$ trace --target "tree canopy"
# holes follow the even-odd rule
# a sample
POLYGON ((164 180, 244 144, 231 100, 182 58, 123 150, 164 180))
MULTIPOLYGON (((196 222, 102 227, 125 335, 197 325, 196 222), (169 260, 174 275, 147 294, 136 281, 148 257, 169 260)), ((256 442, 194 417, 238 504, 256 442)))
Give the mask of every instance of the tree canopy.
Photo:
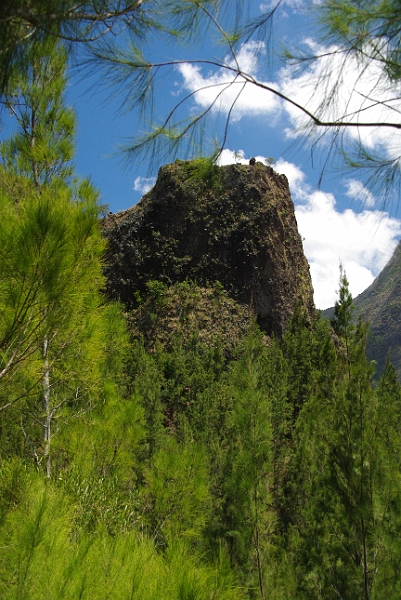
POLYGON ((0 7, 0 91, 4 92, 13 76, 35 53, 41 42, 50 38, 62 39, 72 50, 73 44, 84 44, 89 49, 107 34, 117 35, 125 30, 133 33, 137 36, 142 35, 151 22, 147 2, 146 14, 141 0, 130 1, 124 0, 106 0, 81 2, 77 3, 70 0, 5 0, 0 7))

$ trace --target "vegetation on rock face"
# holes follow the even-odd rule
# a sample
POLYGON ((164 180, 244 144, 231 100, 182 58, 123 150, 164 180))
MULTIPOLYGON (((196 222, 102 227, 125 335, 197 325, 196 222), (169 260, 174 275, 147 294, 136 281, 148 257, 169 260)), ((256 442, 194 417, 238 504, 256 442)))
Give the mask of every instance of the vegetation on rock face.
POLYGON ((207 288, 200 287, 194 283, 185 281, 181 283, 169 286, 159 281, 148 281, 146 293, 143 299, 137 294, 138 308, 127 313, 128 326, 132 336, 141 339, 148 351, 154 352, 159 344, 170 351, 177 342, 189 348, 195 339, 211 348, 219 346, 226 357, 231 357, 247 332, 252 320, 252 312, 250 307, 240 305, 227 295, 222 285, 218 282, 207 288))
POLYGON ((202 161, 177 161, 162 168, 154 188, 133 208, 121 214, 109 215, 104 221, 104 229, 108 244, 106 263, 107 292, 110 297, 121 300, 129 309, 136 305, 135 292, 144 293, 148 280, 158 280, 165 284, 192 280, 205 288, 210 282, 219 281, 230 296, 239 303, 250 306, 263 330, 281 337, 298 299, 302 301, 311 316, 314 310, 313 293, 309 271, 298 230, 286 177, 275 173, 272 168, 261 164, 220 167, 213 165, 204 165, 202 161))

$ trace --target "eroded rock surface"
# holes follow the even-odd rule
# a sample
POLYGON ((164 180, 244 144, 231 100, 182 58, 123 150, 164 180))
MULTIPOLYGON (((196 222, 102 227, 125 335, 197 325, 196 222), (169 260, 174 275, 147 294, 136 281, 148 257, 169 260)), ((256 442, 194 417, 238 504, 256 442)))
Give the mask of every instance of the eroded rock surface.
POLYGON ((135 292, 143 293, 147 280, 158 280, 168 284, 189 280, 203 286, 219 281, 233 299, 242 304, 246 304, 256 316, 261 327, 267 334, 281 336, 298 300, 301 300, 310 314, 314 313, 313 292, 309 269, 298 230, 287 179, 261 163, 210 168, 202 173, 198 161, 177 161, 161 168, 155 185, 134 208, 104 218, 104 231, 108 241, 108 251, 106 261, 107 292, 110 297, 119 299, 130 309, 135 307, 135 292))

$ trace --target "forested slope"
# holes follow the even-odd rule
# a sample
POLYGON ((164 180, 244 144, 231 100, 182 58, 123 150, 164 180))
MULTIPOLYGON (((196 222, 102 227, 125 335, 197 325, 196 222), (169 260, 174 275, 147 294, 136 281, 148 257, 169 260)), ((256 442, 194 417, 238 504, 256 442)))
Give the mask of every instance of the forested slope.
POLYGON ((367 350, 369 358, 376 361, 378 372, 382 373, 385 367, 386 357, 389 352, 391 360, 395 367, 399 378, 401 377, 401 246, 398 245, 391 259, 369 288, 355 298, 355 313, 370 323, 370 332, 367 350))
MULTIPOLYGON (((401 246, 399 243, 391 259, 369 287, 354 299, 354 317, 355 323, 359 316, 369 324, 369 331, 367 347, 367 355, 370 360, 374 360, 376 364, 376 375, 381 375, 386 367, 386 362, 389 355, 396 370, 399 381, 401 376, 401 246)), ((323 315, 332 318, 334 307, 323 311, 323 315)))
MULTIPOLYGON (((39 431, 34 438, 33 402, 15 404, 12 410, 2 412, 1 461, 1 598, 81 597, 86 598, 253 598, 361 598, 399 595, 399 507, 400 387, 389 363, 377 389, 370 384, 372 369, 365 357, 366 327, 352 327, 346 301, 339 305, 336 344, 327 321, 308 322, 300 305, 282 341, 273 339, 266 345, 256 325, 250 325, 227 354, 217 331, 202 342, 192 309, 187 312, 189 323, 166 344, 161 339, 149 347, 134 328, 130 337, 124 330, 124 320, 117 307, 109 324, 108 360, 102 366, 102 385, 93 399, 65 403, 59 413, 51 449, 52 473, 48 482, 39 431), (36 460, 27 436, 36 449, 36 460)), ((164 319, 165 307, 152 288, 144 304, 152 306, 154 323, 164 319)), ((186 298, 203 293, 192 286, 186 298)), ((227 302, 221 289, 217 301, 227 302)))

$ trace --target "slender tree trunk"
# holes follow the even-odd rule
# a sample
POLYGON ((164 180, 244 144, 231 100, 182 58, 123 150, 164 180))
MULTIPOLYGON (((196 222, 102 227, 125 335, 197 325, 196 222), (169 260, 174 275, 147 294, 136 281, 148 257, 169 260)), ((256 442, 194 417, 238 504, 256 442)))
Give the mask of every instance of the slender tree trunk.
MULTIPOLYGON (((35 145, 36 127, 36 107, 32 105, 31 112, 31 121, 30 125, 31 129, 30 134, 30 145, 32 149, 35 145)), ((40 186, 38 168, 36 161, 32 161, 32 169, 35 186, 38 187, 40 186)), ((33 65, 33 84, 36 84, 37 77, 35 65, 33 65)))
POLYGON ((259 519, 257 515, 257 520, 255 528, 254 540, 254 544, 256 555, 258 574, 259 585, 261 596, 261 598, 264 600, 265 598, 262 567, 260 551, 259 527, 259 519))
POLYGON ((46 334, 43 343, 44 372, 43 373, 43 409, 42 432, 42 436, 44 447, 44 453, 46 472, 46 478, 50 480, 51 472, 51 457, 50 453, 51 431, 51 418, 50 395, 50 373, 48 351, 48 338, 46 334))
POLYGON ((367 551, 366 536, 364 519, 362 519, 361 524, 363 544, 363 565, 364 587, 364 596, 365 600, 369 600, 370 597, 369 592, 368 569, 367 560, 368 560, 367 551))

